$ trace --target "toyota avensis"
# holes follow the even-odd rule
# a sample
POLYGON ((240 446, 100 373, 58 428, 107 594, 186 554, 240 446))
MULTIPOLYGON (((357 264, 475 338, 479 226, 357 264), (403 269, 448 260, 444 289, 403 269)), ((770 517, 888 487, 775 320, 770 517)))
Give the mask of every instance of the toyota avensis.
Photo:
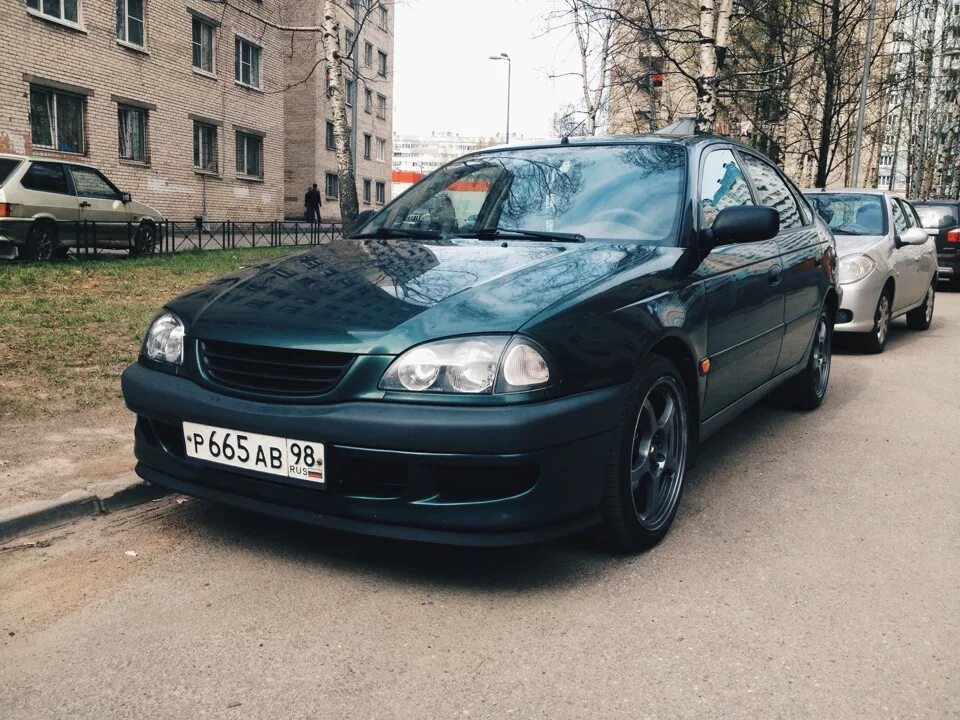
POLYGON ((122 375, 125 400, 137 417, 135 449, 140 477, 166 488, 293 520, 391 537, 466 544, 512 544, 532 541, 600 524, 620 549, 649 548, 665 535, 676 512, 697 444, 775 387, 802 409, 816 408, 826 393, 830 369, 832 327, 839 300, 833 236, 800 194, 763 156, 719 138, 569 140, 480 151, 446 165, 401 195, 347 238, 241 271, 188 292, 167 304, 148 330, 139 360, 122 375))

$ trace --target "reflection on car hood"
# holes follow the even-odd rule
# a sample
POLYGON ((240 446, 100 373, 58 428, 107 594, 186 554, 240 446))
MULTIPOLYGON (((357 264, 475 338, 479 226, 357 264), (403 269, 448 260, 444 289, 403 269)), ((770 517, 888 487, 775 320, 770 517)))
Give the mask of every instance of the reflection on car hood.
POLYGON ((873 247, 886 239, 887 235, 850 235, 836 234, 835 237, 837 247, 838 257, 842 258, 846 256, 863 254, 873 247))
POLYGON ((454 240, 422 242, 406 240, 346 240, 341 240, 221 278, 177 298, 167 306, 183 318, 192 337, 302 348, 318 348, 358 353, 394 354, 412 345, 435 338, 484 332, 513 332, 533 316, 572 293, 656 252, 655 248, 598 243, 572 244, 454 240))

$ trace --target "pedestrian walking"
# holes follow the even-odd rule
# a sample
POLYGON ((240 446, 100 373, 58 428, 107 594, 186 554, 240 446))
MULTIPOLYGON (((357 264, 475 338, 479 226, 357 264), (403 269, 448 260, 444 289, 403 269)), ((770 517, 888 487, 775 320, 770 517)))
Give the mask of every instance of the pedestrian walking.
POLYGON ((309 188, 304 197, 305 213, 307 222, 312 222, 321 223, 320 211, 321 204, 321 198, 316 182, 309 188))

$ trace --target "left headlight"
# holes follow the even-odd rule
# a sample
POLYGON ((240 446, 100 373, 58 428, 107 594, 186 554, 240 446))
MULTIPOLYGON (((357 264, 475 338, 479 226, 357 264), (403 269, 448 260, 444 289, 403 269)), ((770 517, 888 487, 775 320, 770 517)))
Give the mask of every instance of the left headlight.
POLYGON ((550 369, 542 352, 531 340, 518 336, 477 336, 436 341, 415 347, 399 356, 386 370, 380 383, 381 389, 398 391, 469 394, 483 394, 520 392, 546 386, 553 380, 550 369))
POLYGON ((876 268, 876 264, 868 255, 861 255, 842 259, 839 263, 838 274, 838 280, 840 284, 849 284, 861 280, 869 275, 876 268))
POLYGON ((177 316, 169 312, 164 312, 155 319, 148 330, 144 343, 144 354, 147 358, 156 362, 178 365, 182 364, 183 358, 184 325, 177 316))

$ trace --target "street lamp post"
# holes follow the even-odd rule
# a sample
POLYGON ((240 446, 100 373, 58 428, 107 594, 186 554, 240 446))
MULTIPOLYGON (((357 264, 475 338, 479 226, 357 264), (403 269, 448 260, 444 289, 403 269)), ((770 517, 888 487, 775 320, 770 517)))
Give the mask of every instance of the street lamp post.
POLYGON ((510 110, 512 62, 510 56, 506 53, 501 53, 498 55, 493 55, 489 56, 489 59, 494 60, 506 60, 508 64, 507 95, 506 118, 506 143, 508 144, 510 140, 510 110))

